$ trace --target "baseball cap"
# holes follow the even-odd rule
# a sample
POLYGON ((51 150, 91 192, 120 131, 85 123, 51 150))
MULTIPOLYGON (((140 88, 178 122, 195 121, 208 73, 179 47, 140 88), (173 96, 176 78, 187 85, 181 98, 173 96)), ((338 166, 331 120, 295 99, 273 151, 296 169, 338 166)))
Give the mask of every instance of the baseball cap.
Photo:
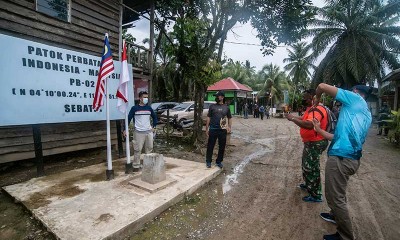
POLYGON ((355 85, 357 86, 353 86, 351 90, 354 91, 352 90, 357 89, 359 91, 363 92, 366 96, 367 97, 371 94, 372 90, 372 88, 368 86, 362 85, 355 85))
POLYGON ((225 97, 224 91, 218 91, 218 92, 213 95, 215 96, 221 96, 225 97))

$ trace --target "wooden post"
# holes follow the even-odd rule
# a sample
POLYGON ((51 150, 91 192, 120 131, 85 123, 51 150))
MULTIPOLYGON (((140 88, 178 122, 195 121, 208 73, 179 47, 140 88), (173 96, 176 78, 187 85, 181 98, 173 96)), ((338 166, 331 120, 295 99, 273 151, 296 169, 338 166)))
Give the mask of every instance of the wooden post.
POLYGON ((43 152, 41 138, 41 134, 40 125, 36 124, 32 126, 34 143, 35 155, 37 170, 37 177, 40 177, 45 175, 44 171, 43 152))
POLYGON ((171 126, 170 125, 170 113, 168 108, 167 110, 167 124, 166 122, 167 126, 167 143, 169 139, 169 130, 171 126))
MULTIPOLYGON (((116 120, 117 135, 118 149, 119 158, 121 158, 123 155, 123 150, 122 137, 121 124, 121 120, 116 120)), ((129 141, 129 139, 126 139, 126 141, 129 141)))

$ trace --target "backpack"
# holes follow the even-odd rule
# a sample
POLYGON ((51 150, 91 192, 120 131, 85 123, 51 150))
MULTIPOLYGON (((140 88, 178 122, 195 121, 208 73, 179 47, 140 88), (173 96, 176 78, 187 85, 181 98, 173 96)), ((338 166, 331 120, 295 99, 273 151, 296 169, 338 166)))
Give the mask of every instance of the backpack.
MULTIPOLYGON (((326 131, 333 134, 335 131, 337 123, 337 119, 335 115, 328 107, 324 106, 322 106, 325 110, 327 113, 328 121, 327 126, 325 130, 326 131)), ((309 113, 313 111, 316 111, 320 113, 322 117, 323 120, 324 116, 324 115, 320 109, 316 108, 311 108, 309 111, 309 113)))

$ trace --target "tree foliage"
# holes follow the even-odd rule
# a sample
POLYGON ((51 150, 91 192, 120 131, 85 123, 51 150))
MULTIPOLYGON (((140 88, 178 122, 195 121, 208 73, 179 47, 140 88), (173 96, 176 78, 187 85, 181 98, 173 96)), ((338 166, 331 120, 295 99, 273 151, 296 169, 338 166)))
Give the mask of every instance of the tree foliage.
MULTIPOLYGON (((208 85, 220 79, 221 61, 225 39, 228 33, 237 22, 245 23, 251 19, 252 24, 258 31, 264 50, 264 54, 271 54, 278 43, 286 43, 291 42, 298 37, 305 26, 305 20, 312 17, 312 8, 309 8, 310 0, 295 0, 291 1, 281 0, 188 0, 183 2, 179 0, 157 0, 156 4, 157 12, 157 27, 161 34, 156 42, 156 47, 162 44, 164 36, 169 41, 165 44, 166 62, 155 65, 159 68, 156 75, 160 79, 158 87, 168 89, 168 82, 173 82, 173 87, 179 86, 179 97, 175 95, 177 91, 173 90, 175 99, 183 99, 181 94, 193 93, 188 96, 194 96, 195 104, 195 139, 199 140, 202 127, 201 118, 205 92, 208 85), (171 26, 173 31, 167 34, 171 26)), ((241 69, 241 64, 232 63, 232 67, 239 67, 240 73, 243 69, 244 75, 238 80, 255 85, 259 76, 252 78, 248 77, 254 74, 254 69, 250 68, 250 63, 246 63, 245 68, 241 69)), ((168 97, 167 94, 161 97, 168 97)))
POLYGON ((266 64, 268 65, 263 66, 262 70, 258 73, 259 77, 263 83, 262 87, 258 94, 259 97, 272 97, 273 103, 278 104, 283 101, 283 90, 291 90, 291 86, 290 81, 287 76, 285 72, 281 70, 279 66, 271 64, 266 64))
POLYGON ((290 0, 292 1, 282 0, 252 1, 246 1, 251 12, 251 23, 253 27, 257 29, 258 33, 257 37, 260 39, 263 46, 263 53, 267 55, 272 55, 278 44, 290 44, 299 40, 302 36, 308 25, 309 20, 313 18, 315 14, 315 9, 312 5, 310 0, 290 0))
POLYGON ((305 42, 298 42, 300 43, 293 44, 289 50, 288 48, 288 57, 282 61, 287 64, 284 69, 289 72, 288 74, 292 80, 294 85, 301 85, 308 88, 311 75, 310 70, 317 68, 312 64, 312 55, 309 53, 311 46, 306 44, 305 42))
POLYGON ((318 56, 325 52, 328 46, 330 46, 326 55, 321 62, 316 71, 313 77, 313 83, 326 82, 337 85, 347 87, 374 79, 380 79, 384 68, 395 69, 400 67, 399 57, 400 49, 400 27, 394 23, 398 22, 400 10, 400 1, 390 1, 386 4, 376 0, 336 0, 334 1, 329 1, 325 7, 318 9, 318 18, 312 21, 312 27, 309 31, 309 35, 313 36, 312 45, 315 56, 318 56))

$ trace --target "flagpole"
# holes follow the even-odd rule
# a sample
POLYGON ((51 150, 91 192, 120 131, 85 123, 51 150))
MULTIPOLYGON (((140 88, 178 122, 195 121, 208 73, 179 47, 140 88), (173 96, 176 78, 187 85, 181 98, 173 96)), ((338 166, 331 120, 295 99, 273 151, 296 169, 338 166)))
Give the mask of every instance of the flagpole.
MULTIPOLYGON (((130 173, 133 170, 131 161, 130 157, 130 142, 129 131, 128 112, 129 94, 129 92, 126 97, 127 102, 124 104, 126 104, 125 115, 125 127, 126 139, 125 144, 126 142, 126 160, 127 158, 126 167, 126 173, 130 173)), ((125 44, 125 38, 122 43, 123 49, 123 51, 126 51, 125 44)), ((122 70, 122 66, 121 64, 121 68, 122 70)), ((121 57, 120 58, 121 60, 121 57)), ((122 61, 121 62, 122 64, 122 61)))
MULTIPOLYGON (((126 95, 127 100, 125 112, 125 129, 126 137, 125 141, 126 147, 126 168, 125 173, 128 174, 132 172, 133 168, 131 161, 130 148, 130 142, 129 131, 128 112, 129 94, 129 92, 127 96, 126 95)), ((125 46, 125 44, 122 45, 125 46)), ((125 43, 125 40, 124 41, 125 43)))
POLYGON ((106 111, 107 131, 107 169, 106 173, 107 177, 107 180, 112 180, 114 177, 114 172, 112 168, 112 164, 111 145, 111 140, 110 127, 109 108, 108 85, 109 85, 107 81, 108 80, 108 76, 105 80, 105 97, 106 111))
MULTIPOLYGON (((131 166, 132 164, 131 165, 130 152, 130 145, 129 130, 128 113, 128 112, 126 109, 125 116, 125 124, 126 140, 126 151, 127 165, 131 166)), ((129 102, 129 99, 128 100, 129 102)))
MULTIPOLYGON (((109 99, 108 95, 109 91, 108 86, 108 77, 107 77, 104 82, 105 82, 105 94, 104 99, 105 97, 106 111, 107 133, 107 168, 106 172, 107 180, 111 180, 114 179, 114 172, 112 168, 112 164, 111 145, 111 141, 110 126, 109 107, 109 99)), ((108 33, 105 33, 106 37, 108 38, 108 33)))

